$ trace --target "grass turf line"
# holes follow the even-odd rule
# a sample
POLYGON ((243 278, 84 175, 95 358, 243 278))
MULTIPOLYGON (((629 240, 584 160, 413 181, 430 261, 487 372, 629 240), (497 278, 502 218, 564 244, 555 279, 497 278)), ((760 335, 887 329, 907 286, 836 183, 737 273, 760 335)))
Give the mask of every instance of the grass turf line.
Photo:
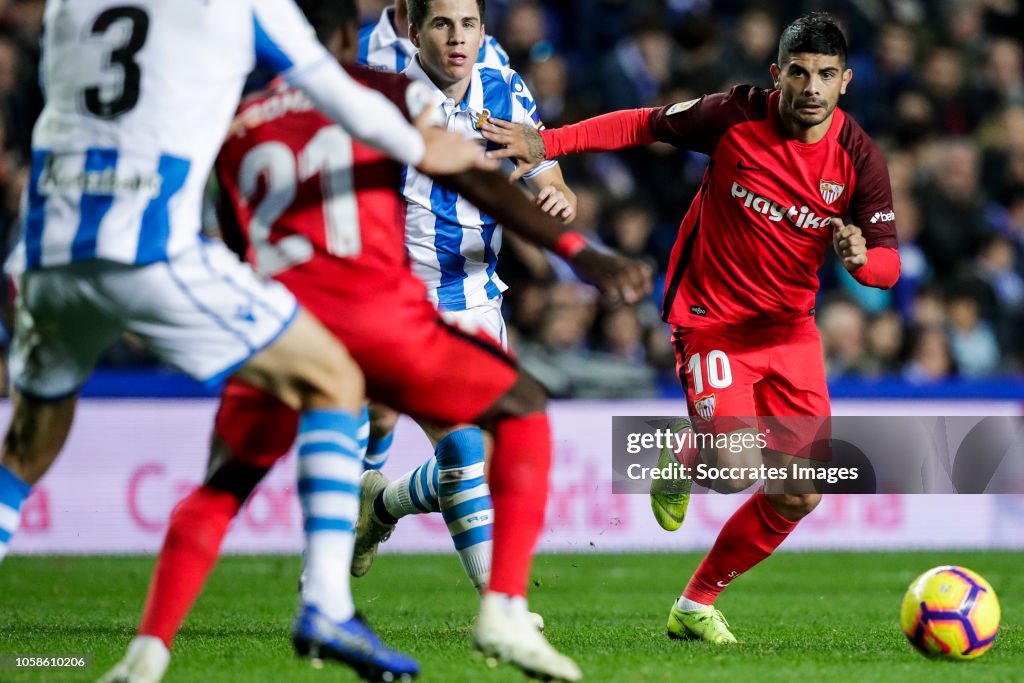
MULTIPOLYGON (((653 683, 679 680, 756 682, 810 680, 865 682, 903 680, 1024 682, 1024 633, 1020 625, 1024 577, 1019 553, 973 552, 921 553, 781 553, 734 583, 718 602, 742 644, 729 648, 668 640, 663 632, 669 606, 700 558, 697 554, 543 555, 535 559, 531 606, 546 617, 550 641, 577 659, 588 681, 653 683), (912 651, 898 627, 898 608, 904 590, 918 573, 938 564, 963 564, 985 575, 1000 594, 1004 625, 992 651, 972 663, 928 661, 912 651)), ((12 557, 0 567, 0 654, 93 654, 93 668, 88 671, 0 671, 0 681, 93 681, 122 656, 140 614, 153 558, 101 557, 12 557)), ((288 634, 296 599, 296 557, 225 557, 178 637, 166 682, 355 681, 356 677, 340 666, 319 672, 292 656, 288 634)), ((476 683, 525 680, 507 666, 492 670, 470 656, 467 636, 477 601, 454 556, 383 555, 366 578, 353 581, 357 604, 389 644, 415 655, 423 666, 423 682, 476 683)))

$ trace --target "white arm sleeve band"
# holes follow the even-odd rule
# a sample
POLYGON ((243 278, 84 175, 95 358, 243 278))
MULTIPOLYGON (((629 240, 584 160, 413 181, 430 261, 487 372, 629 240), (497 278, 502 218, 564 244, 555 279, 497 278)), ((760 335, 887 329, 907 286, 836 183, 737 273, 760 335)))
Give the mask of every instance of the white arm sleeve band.
POLYGON ((425 145, 421 135, 406 119, 400 110, 383 95, 356 82, 334 59, 318 41, 312 29, 292 0, 252 0, 253 42, 256 63, 271 68, 286 78, 289 83, 304 90, 322 112, 351 134, 354 138, 383 152, 406 165, 415 166, 421 162, 425 152, 425 145))

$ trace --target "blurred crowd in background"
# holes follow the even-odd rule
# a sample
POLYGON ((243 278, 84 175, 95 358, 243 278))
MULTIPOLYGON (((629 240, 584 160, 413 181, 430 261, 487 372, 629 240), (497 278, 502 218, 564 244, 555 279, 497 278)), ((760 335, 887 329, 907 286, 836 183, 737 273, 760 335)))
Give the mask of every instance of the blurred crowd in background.
MULTIPOLYGON (((875 138, 888 159, 899 234, 903 276, 892 291, 859 287, 831 255, 820 273, 822 288, 817 314, 830 379, 897 377, 915 383, 1024 375, 1024 3, 1019 0, 860 0, 749 2, 738 0, 488 0, 486 23, 534 94, 546 126, 555 127, 611 110, 676 103, 743 83, 772 87, 768 67, 775 60, 779 34, 787 22, 806 11, 829 10, 847 31, 854 80, 840 104, 875 138)), ((679 392, 668 331, 659 316, 664 273, 677 229, 701 180, 707 157, 658 144, 614 153, 563 158, 564 174, 580 200, 574 228, 603 243, 648 260, 659 275, 654 297, 638 306, 609 308, 560 261, 506 235, 498 272, 507 283, 506 310, 512 348, 557 397, 642 397, 679 392)), ((44 0, 0 0, 0 229, 8 248, 18 233, 18 199, 27 178, 31 125, 41 106, 36 64, 44 0)), ((149 365, 152 359, 127 339, 104 358, 106 366, 149 365)), ((376 22, 389 0, 359 0, 365 23, 376 22)))

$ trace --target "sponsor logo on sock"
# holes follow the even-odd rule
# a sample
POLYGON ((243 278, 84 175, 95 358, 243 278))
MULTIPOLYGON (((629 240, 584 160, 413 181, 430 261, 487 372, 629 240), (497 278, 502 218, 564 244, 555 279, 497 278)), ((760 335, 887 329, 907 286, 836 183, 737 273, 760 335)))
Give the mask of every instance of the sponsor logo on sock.
POLYGON ((716 581, 716 585, 721 588, 725 588, 730 584, 732 579, 733 579, 738 575, 738 571, 730 571, 727 576, 730 580, 725 582, 721 581, 716 581))

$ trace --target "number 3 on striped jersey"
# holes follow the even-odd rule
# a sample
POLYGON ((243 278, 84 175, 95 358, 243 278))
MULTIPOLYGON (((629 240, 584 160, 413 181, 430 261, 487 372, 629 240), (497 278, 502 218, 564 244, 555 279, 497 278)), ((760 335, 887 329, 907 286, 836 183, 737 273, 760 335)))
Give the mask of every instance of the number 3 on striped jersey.
MULTIPOLYGON (((729 359, 723 351, 713 350, 706 355, 706 374, 708 385, 712 388, 721 389, 732 385, 732 374, 729 359)), ((700 353, 693 353, 687 363, 687 369, 693 379, 693 388, 696 395, 704 393, 704 381, 705 373, 702 365, 700 353)))
POLYGON ((319 174, 327 251, 334 256, 345 257, 357 255, 361 249, 357 202, 352 181, 353 152, 351 137, 337 126, 328 126, 320 130, 300 152, 297 159, 290 147, 280 142, 267 142, 256 146, 246 154, 239 169, 239 189, 248 201, 252 201, 259 189, 261 177, 266 184, 266 191, 262 201, 253 210, 249 228, 249 237, 254 249, 256 271, 268 278, 311 259, 314 247, 305 235, 294 234, 270 243, 271 227, 291 205, 295 198, 297 185, 319 174))

